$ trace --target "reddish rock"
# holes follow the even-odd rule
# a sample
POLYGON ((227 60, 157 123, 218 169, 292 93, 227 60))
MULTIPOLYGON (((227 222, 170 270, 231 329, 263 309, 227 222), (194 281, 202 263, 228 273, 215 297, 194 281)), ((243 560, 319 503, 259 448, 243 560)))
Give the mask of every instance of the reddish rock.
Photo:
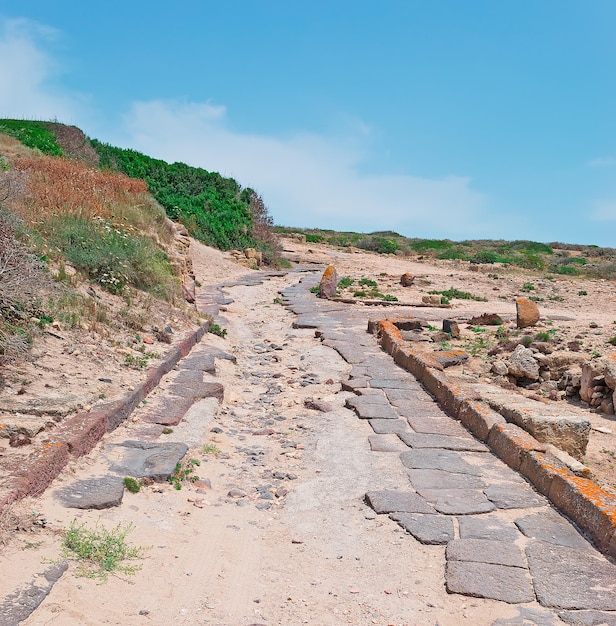
POLYGON ((320 298, 332 298, 336 293, 338 281, 335 266, 329 265, 324 272, 320 282, 318 294, 320 298))
POLYGON ((407 272, 408 273, 404 273, 401 277, 400 282, 403 287, 408 287, 413 285, 415 278, 413 275, 407 272))
POLYGON ((143 343, 151 345, 155 342, 150 338, 148 337, 144 337, 143 339, 143 343))
POLYGON ((540 314, 538 308, 534 302, 524 298, 520 298, 516 300, 517 324, 517 328, 524 328, 534 326, 540 318, 540 314))

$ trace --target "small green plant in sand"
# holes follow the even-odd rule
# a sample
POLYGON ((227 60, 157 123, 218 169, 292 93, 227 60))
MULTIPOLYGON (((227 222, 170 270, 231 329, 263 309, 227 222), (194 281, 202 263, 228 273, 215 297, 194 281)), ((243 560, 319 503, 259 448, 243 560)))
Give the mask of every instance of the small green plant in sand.
POLYGON ((202 452, 205 454, 212 454, 216 455, 221 453, 221 449, 216 446, 215 444, 209 443, 208 444, 204 444, 202 448, 202 452))
POLYGON ((177 490, 182 490, 182 484, 186 481, 193 482, 199 480, 199 478, 195 472, 195 467, 200 465, 200 461, 197 459, 184 459, 177 463, 173 474, 168 478, 168 482, 177 490))
POLYGON ((212 323, 209 328, 209 332, 223 338, 225 337, 227 333, 227 329, 222 328, 221 326, 215 323, 212 323))
POLYGON ((140 569, 140 565, 126 565, 126 561, 142 558, 146 548, 129 546, 126 541, 126 537, 133 529, 132 523, 124 527, 120 524, 109 530, 97 524, 93 529, 87 527, 85 523, 79 523, 74 519, 68 529, 64 531, 64 538, 62 546, 63 556, 68 559, 77 561, 79 565, 76 571, 76 576, 106 580, 109 574, 117 573, 132 575, 140 569))
POLYGON ((129 476, 126 476, 123 481, 125 487, 129 492, 134 493, 138 493, 141 488, 141 483, 139 480, 129 476))

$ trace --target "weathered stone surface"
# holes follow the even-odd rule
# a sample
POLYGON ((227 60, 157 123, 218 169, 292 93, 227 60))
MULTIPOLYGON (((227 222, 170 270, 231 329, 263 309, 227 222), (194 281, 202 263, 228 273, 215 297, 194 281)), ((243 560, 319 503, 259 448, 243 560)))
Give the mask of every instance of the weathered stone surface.
POLYGON ((407 432, 399 435, 403 442, 407 445, 414 448, 432 448, 450 450, 454 450, 478 452, 487 452, 488 448, 483 444, 470 437, 457 437, 445 435, 433 434, 413 433, 407 432))
POLYGON ((398 416, 389 404, 384 398, 376 396, 360 396, 348 398, 346 402, 347 407, 353 409, 360 418, 365 419, 397 419, 398 416))
POLYGON ((501 509, 528 508, 545 506, 548 502, 545 498, 535 492, 530 485, 523 485, 516 483, 500 483, 491 485, 483 491, 491 502, 501 509))
POLYGON ((446 559, 452 561, 466 561, 526 568, 526 559, 521 549, 516 545, 508 542, 491 540, 477 539, 458 539, 450 542, 447 547, 446 552, 446 559))
POLYGON ((417 383, 412 387, 409 380, 408 388, 400 389, 396 389, 386 388, 383 390, 389 402, 395 407, 402 407, 414 404, 425 399, 425 393, 417 383))
POLYGON ((416 493, 412 492, 394 491, 372 491, 367 493, 365 497, 368 504, 375 512, 380 514, 398 512, 435 514, 435 509, 416 493))
POLYGON ((518 615, 510 618, 500 618, 494 621, 491 626, 562 626, 562 623, 554 613, 545 609, 537 609, 529 607, 518 607, 518 615))
POLYGON ((407 415, 406 418, 410 426, 418 433, 445 435, 460 437, 470 437, 468 431, 458 422, 452 419, 443 413, 441 417, 430 417, 421 415, 407 415))
POLYGON ((411 273, 405 272, 407 273, 402 274, 401 278, 400 279, 400 284, 404 287, 409 287, 413 285, 415 278, 411 273))
POLYGON ((512 394, 494 386, 481 384, 472 386, 492 408, 503 416, 507 421, 515 424, 529 433, 540 442, 552 444, 581 461, 585 453, 591 428, 589 419, 581 413, 576 413, 573 409, 541 403, 517 394, 512 394))
POLYGON ((573 626, 616 626, 616 613, 592 610, 583 610, 581 611, 563 611, 559 613, 559 616, 562 621, 573 626))
POLYGON ((456 321, 448 319, 444 319, 442 323, 442 331, 451 335, 451 337, 456 339, 460 337, 460 329, 458 324, 456 321))
POLYGON ((199 383, 203 382, 203 371, 196 369, 185 369, 178 371, 175 375, 173 379, 175 383, 180 384, 184 384, 199 383))
POLYGON ((538 380, 539 376, 539 365, 534 357, 534 353, 528 348, 520 344, 515 349, 509 358, 508 373, 515 378, 533 380, 538 380))
POLYGON ((465 461, 462 455, 454 451, 434 449, 414 449, 404 452, 400 455, 403 465, 410 469, 440 469, 449 472, 454 472, 479 476, 481 475, 481 468, 472 465, 465 461))
POLYGON ((534 596, 531 580, 527 570, 521 568, 490 564, 472 562, 448 561, 446 568, 446 586, 448 592, 477 597, 493 599, 513 604, 534 601, 534 596))
POLYGON ((435 515, 416 513, 391 513, 390 518, 397 522, 399 525, 412 535, 422 544, 437 545, 443 545, 454 539, 454 529, 453 518, 442 515, 435 515))
POLYGON ((502 542, 513 542, 520 538, 520 533, 513 524, 494 515, 483 515, 481 516, 466 516, 458 518, 460 537, 464 539, 475 539, 490 540, 502 542))
POLYGON ((480 490, 485 487, 484 481, 478 476, 449 472, 437 469, 409 469, 408 472, 409 479, 412 485, 416 490, 421 489, 469 489, 480 490))
POLYGON ((409 385, 414 383, 414 379, 408 378, 401 379, 397 378, 387 379, 376 379, 376 378, 370 381, 370 386, 374 388, 387 389, 407 389, 409 385))
POLYGON ((446 368, 462 364, 469 358, 469 354, 465 351, 460 349, 453 349, 451 350, 435 352, 433 355, 434 359, 444 368, 446 368))
POLYGON ((526 549, 530 568, 533 578, 538 599, 542 605, 564 609, 590 609, 606 611, 616 611, 616 566, 593 550, 580 550, 542 542, 533 542, 526 549))
POLYGON ((440 305, 441 303, 441 296, 439 295, 423 295, 422 298, 422 303, 432 305, 440 305))
POLYGON ((590 544, 576 529, 571 523, 551 507, 546 510, 519 518, 515 520, 515 524, 525 536, 549 543, 582 550, 586 550, 590 549, 590 544))
POLYGON ((13 593, 6 596, 0 606, 0 624, 8 626, 21 624, 31 615, 49 594, 54 585, 68 568, 67 561, 49 566, 42 572, 29 584, 21 587, 13 593))
POLYGON ((408 427, 406 423, 399 419, 371 419, 368 421, 376 434, 388 434, 392 433, 396 434, 401 432, 408 431, 408 427))
POLYGON ((377 452, 396 452, 398 453, 406 449, 405 444, 401 442, 399 438, 393 434, 391 435, 375 435, 368 438, 371 450, 377 452))
POLYGON ((523 298, 516 299, 516 322, 518 328, 524 328, 534 326, 540 318, 540 313, 536 304, 530 300, 523 298))
POLYGON ((161 443, 153 443, 129 440, 119 444, 110 444, 109 448, 114 452, 120 455, 120 459, 112 462, 112 471, 123 476, 131 476, 137 478, 149 477, 158 482, 163 482, 174 473, 176 465, 184 456, 189 448, 186 444, 177 442, 161 443))
POLYGON ((495 510, 494 504, 487 499, 484 493, 478 490, 464 489, 418 489, 418 493, 426 500, 431 503, 438 512, 448 515, 468 515, 482 513, 486 513, 495 510))
POLYGON ((224 395, 224 387, 221 383, 215 382, 199 382, 201 383, 183 384, 174 384, 170 386, 171 393, 177 396, 184 398, 201 399, 203 398, 214 397, 222 402, 224 395))
POLYGON ((146 413, 141 418, 143 422, 152 423, 169 426, 178 424, 186 413, 194 403, 193 398, 171 397, 166 396, 156 400, 156 404, 148 409, 146 413))
POLYGON ((49 417, 44 417, 31 415, 9 414, 1 415, 0 432, 0 438, 10 438, 11 436, 19 433, 31 438, 35 437, 38 433, 44 430, 49 417))
POLYGON ((59 499, 65 507, 81 509, 104 509, 119 506, 122 502, 124 490, 123 478, 116 476, 104 476, 83 480, 77 481, 60 489, 56 492, 59 499))
POLYGON ((336 293, 338 282, 336 268, 332 265, 328 265, 323 274, 319 284, 319 298, 332 298, 336 293))

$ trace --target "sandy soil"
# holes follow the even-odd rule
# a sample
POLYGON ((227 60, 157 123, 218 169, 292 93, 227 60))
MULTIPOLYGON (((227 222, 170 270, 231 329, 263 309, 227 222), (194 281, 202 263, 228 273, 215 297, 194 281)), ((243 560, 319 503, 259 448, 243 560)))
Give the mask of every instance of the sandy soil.
MULTIPOLYGON (((362 501, 365 492, 374 488, 394 488, 408 481, 396 455, 370 453, 367 438, 372 429, 343 407, 347 394, 339 389, 350 367, 333 351, 321 345, 311 330, 292 330, 293 316, 273 301, 279 289, 298 280, 294 275, 253 287, 236 287, 226 290, 235 302, 228 306, 221 323, 229 330, 225 340, 208 334, 204 342, 235 354, 238 364, 217 360, 217 379, 225 385, 226 397, 217 414, 196 408, 193 415, 204 435, 187 455, 200 461, 198 483, 186 483, 179 491, 166 484, 146 486, 137 494, 126 493, 122 506, 102 511, 78 511, 61 506, 56 492, 74 480, 102 472, 101 451, 115 441, 128 438, 142 426, 139 414, 110 435, 90 455, 73 463, 42 497, 19 503, 3 520, 6 541, 0 566, 0 593, 4 596, 32 585, 52 560, 60 559, 62 532, 74 520, 109 527, 132 524, 129 543, 148 547, 135 576, 112 576, 105 583, 76 576, 75 562, 24 625, 166 624, 330 624, 481 625, 517 615, 517 608, 502 603, 447 594, 444 587, 444 547, 421 545, 388 520, 375 516, 362 501), (332 411, 324 413, 304 407, 307 397, 330 402, 332 411)), ((524 282, 533 280, 539 294, 557 288, 567 299, 542 303, 542 313, 574 318, 553 323, 563 337, 586 332, 584 345, 607 352, 605 341, 611 335, 616 289, 603 281, 558 280, 545 286, 538 276, 497 271, 498 280, 450 263, 431 264, 411 259, 346 252, 288 242, 288 248, 304 263, 336 263, 339 276, 378 278, 384 288, 401 301, 417 301, 427 290, 454 287, 489 297, 489 302, 455 301, 453 310, 433 309, 431 324, 438 324, 444 315, 477 315, 485 311, 514 316, 513 299, 524 282), (418 278, 414 287, 403 289, 397 284, 401 273, 411 272, 418 278), (593 320, 603 335, 587 332, 593 320), (607 305, 601 311, 588 305, 599 300, 607 305), (575 295, 584 288, 589 296, 575 295)), ((196 245, 193 250, 197 280, 205 285, 247 274, 247 269, 230 263, 221 253, 196 245)), ((614 445, 611 436, 593 431, 594 448, 614 445)), ((612 427, 610 418, 590 414, 593 419, 612 427)))

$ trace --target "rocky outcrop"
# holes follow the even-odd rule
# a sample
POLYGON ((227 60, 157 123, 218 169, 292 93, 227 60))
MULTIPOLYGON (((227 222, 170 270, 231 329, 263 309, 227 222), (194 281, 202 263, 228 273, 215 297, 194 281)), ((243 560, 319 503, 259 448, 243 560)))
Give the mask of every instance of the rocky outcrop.
POLYGON ((512 354, 509 360, 508 373, 516 379, 526 379, 534 381, 539 379, 539 365, 532 351, 522 345, 518 345, 512 354))

